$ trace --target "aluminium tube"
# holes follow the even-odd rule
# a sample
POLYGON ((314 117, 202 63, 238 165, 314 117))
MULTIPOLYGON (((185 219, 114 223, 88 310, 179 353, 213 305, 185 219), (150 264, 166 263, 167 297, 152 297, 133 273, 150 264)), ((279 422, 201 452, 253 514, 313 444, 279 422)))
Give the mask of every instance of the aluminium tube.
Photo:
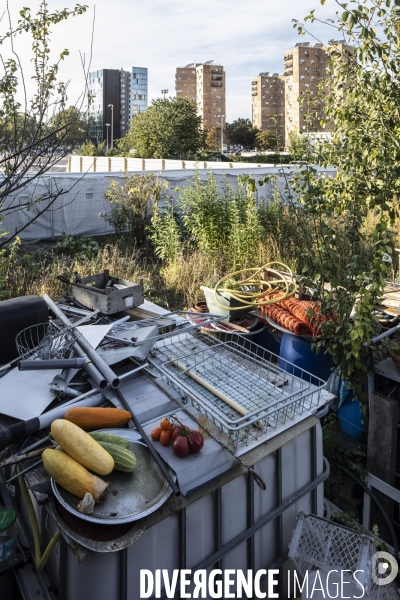
MULTIPOLYGON (((120 384, 120 380, 114 372, 105 362, 79 331, 75 328, 76 336, 76 341, 75 348, 78 343, 82 350, 90 359, 96 368, 98 369, 113 388, 117 388, 120 384)), ((61 322, 68 327, 73 327, 73 323, 68 318, 47 294, 42 295, 48 306, 61 322)))
POLYGON ((86 359, 82 358, 78 358, 76 359, 60 359, 38 360, 20 360, 18 364, 18 369, 21 371, 33 370, 64 369, 71 369, 69 368, 78 369, 85 368, 86 359))
MULTIPOLYGON (((101 390, 96 388, 53 409, 37 417, 32 418, 25 421, 20 421, 9 427, 0 430, 0 450, 2 450, 12 443, 37 433, 41 430, 51 425, 52 421, 58 418, 63 418, 65 414, 71 406, 75 407, 80 406, 90 407, 91 406, 98 406, 104 403, 106 399, 101 390)), ((121 375, 121 379, 128 379, 136 373, 149 366, 148 362, 128 372, 121 375)))
POLYGON ((107 387, 107 382, 103 374, 97 368, 84 352, 79 344, 76 341, 74 345, 74 350, 77 356, 85 360, 85 365, 84 367, 89 376, 92 378, 96 386, 102 390, 107 387))

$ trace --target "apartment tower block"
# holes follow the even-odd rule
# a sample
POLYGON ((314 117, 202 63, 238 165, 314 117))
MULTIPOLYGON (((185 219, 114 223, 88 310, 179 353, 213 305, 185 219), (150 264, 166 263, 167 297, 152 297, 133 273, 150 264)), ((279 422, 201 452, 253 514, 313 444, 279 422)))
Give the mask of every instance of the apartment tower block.
POLYGON ((351 53, 351 47, 342 40, 333 42, 328 48, 321 43, 299 43, 293 48, 285 52, 284 60, 285 90, 286 141, 288 143, 289 132, 300 133, 307 131, 311 133, 329 132, 333 128, 329 125, 322 128, 320 121, 324 116, 323 97, 318 93, 319 85, 328 77, 334 77, 334 66, 329 64, 330 53, 334 50, 345 55, 351 53), (309 111, 317 112, 318 118, 311 120, 305 115, 309 111), (309 106, 308 98, 302 103, 299 99, 308 95, 314 98, 309 106))
POLYGON ((260 130, 270 130, 277 134, 280 145, 284 145, 285 135, 285 78, 276 73, 265 72, 260 74, 252 79, 252 125, 260 130))
POLYGON ((186 97, 196 103, 196 107, 197 115, 202 117, 202 129, 207 130, 217 126, 222 127, 226 113, 226 101, 225 72, 223 66, 216 64, 212 61, 202 63, 192 63, 176 69, 176 97, 186 97))
POLYGON ((285 52, 284 61, 285 89, 286 144, 288 143, 289 133, 315 132, 323 131, 319 121, 323 117, 322 106, 318 101, 318 86, 326 77, 326 70, 329 54, 328 49, 324 47, 322 43, 306 43, 299 43, 293 48, 285 52), (319 110, 318 118, 307 123, 306 112, 319 110), (306 99, 307 95, 314 96, 312 108, 306 99), (304 102, 300 102, 301 96, 305 98, 304 102))

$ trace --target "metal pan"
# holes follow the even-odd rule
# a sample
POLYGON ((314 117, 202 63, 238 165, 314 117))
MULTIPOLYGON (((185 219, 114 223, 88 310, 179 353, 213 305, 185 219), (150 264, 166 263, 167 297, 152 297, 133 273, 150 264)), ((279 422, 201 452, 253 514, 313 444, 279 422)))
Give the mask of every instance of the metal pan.
POLYGON ((107 525, 127 523, 141 519, 158 509, 167 499, 172 491, 160 468, 137 432, 127 429, 106 429, 101 432, 119 435, 129 441, 129 449, 137 456, 137 469, 132 473, 125 473, 114 471, 103 478, 111 484, 100 504, 95 505, 94 512, 90 515, 81 514, 76 508, 79 498, 65 490, 51 478, 51 484, 55 496, 62 506, 74 515, 89 522, 107 525))

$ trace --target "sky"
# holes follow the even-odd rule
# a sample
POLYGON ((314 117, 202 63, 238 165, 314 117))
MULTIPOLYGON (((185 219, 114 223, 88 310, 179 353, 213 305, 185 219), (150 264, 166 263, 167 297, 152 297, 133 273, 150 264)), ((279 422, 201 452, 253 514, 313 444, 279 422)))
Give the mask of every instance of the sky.
MULTIPOLYGON (((302 20, 313 8, 321 20, 334 16, 337 6, 334 0, 327 0, 323 7, 318 0, 203 0, 195 2, 188 0, 97 0, 95 4, 90 2, 86 13, 53 26, 52 51, 55 58, 65 47, 71 52, 60 68, 60 80, 69 81, 69 98, 74 104, 83 88, 84 76, 80 58, 84 55, 87 65, 91 51, 91 38, 94 18, 94 34, 90 69, 148 67, 150 100, 161 96, 161 89, 169 89, 169 96, 175 96, 175 68, 194 61, 201 62, 212 60, 224 66, 226 74, 227 121, 231 122, 240 117, 251 118, 251 79, 261 72, 267 71, 283 73, 283 52, 299 42, 314 41, 311 35, 300 37, 293 27, 292 19, 302 20)), ((341 37, 333 29, 322 24, 307 25, 313 35, 322 42, 341 37)), ((15 41, 15 48, 25 64, 24 68, 29 74, 30 39, 22 34, 15 41)), ((8 0, 11 17, 15 24, 20 8, 28 5, 33 13, 40 0, 8 0)), ((56 10, 75 5, 68 0, 48 0, 50 9, 56 10)), ((2 34, 8 26, 8 15, 4 14, 0 26, 2 34)), ((0 0, 0 15, 7 9, 7 0, 0 0)))

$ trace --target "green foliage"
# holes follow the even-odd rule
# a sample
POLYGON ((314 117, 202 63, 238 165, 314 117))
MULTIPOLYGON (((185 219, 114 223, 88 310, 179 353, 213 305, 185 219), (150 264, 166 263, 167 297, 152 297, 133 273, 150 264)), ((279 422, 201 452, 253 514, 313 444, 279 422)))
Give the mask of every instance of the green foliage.
POLYGON ((292 163, 294 159, 291 155, 278 153, 270 154, 258 154, 251 156, 243 156, 239 154, 234 156, 230 157, 230 160, 236 162, 267 164, 279 165, 292 163))
POLYGON ((325 420, 323 431, 324 455, 328 459, 352 471, 362 482, 367 475, 366 460, 366 455, 364 451, 360 446, 350 449, 343 448, 338 442, 338 433, 340 429, 337 414, 331 413, 325 420))
POLYGON ((290 132, 288 138, 289 136, 289 143, 288 150, 292 158, 292 161, 310 161, 312 154, 312 146, 310 142, 309 136, 305 134, 298 134, 294 132, 290 132))
POLYGON ((90 140, 86 140, 79 146, 75 150, 75 154, 82 156, 106 156, 107 152, 106 151, 106 141, 101 142, 98 144, 96 144, 90 140))
MULTIPOLYGON (((384 289, 388 266, 382 261, 384 253, 392 254, 390 227, 396 215, 396 199, 400 191, 400 85, 398 75, 400 68, 399 42, 400 16, 396 1, 388 0, 364 0, 358 4, 341 4, 342 12, 328 22, 337 32, 337 39, 345 39, 351 48, 342 48, 330 43, 328 76, 321 84, 319 99, 315 100, 308 93, 301 99, 306 107, 306 130, 311 131, 316 120, 333 127, 333 138, 317 144, 310 151, 313 159, 291 176, 292 201, 298 200, 305 207, 311 227, 310 248, 314 248, 313 261, 306 259, 302 271, 305 281, 314 291, 314 297, 322 300, 321 310, 331 318, 322 324, 322 337, 315 346, 328 351, 357 395, 366 403, 366 348, 380 327, 373 310, 384 289), (372 212, 376 219, 371 236, 371 247, 367 253, 363 252, 367 242, 367 235, 361 226, 372 212), (312 163, 336 170, 335 177, 327 177, 312 167, 312 163), (322 112, 318 105, 322 101, 324 105, 322 112)), ((302 35, 306 30, 305 25, 296 21, 295 26, 302 35)), ((312 23, 318 20, 313 12, 305 18, 312 23)))
POLYGON ((130 244, 140 246, 147 243, 147 229, 150 224, 153 210, 153 206, 159 206, 163 187, 168 186, 150 172, 143 175, 133 175, 125 174, 124 181, 121 185, 120 181, 112 180, 105 194, 106 199, 110 201, 111 207, 110 212, 102 214, 103 218, 114 227, 118 237, 128 239, 130 244))
POLYGON ((206 148, 212 151, 219 152, 221 151, 221 127, 215 126, 210 129, 206 132, 204 144, 206 148))
MULTIPOLYGON (((5 18, 0 21, 3 29, 0 33, 0 60, 3 68, 0 77, 0 168, 4 176, 0 192, 0 222, 8 213, 16 211, 19 198, 10 201, 14 194, 20 194, 26 185, 39 178, 64 156, 71 151, 70 136, 75 137, 77 122, 75 117, 72 122, 63 120, 67 112, 70 118, 73 111, 79 115, 79 110, 72 108, 66 109, 67 97, 67 84, 59 79, 59 67, 69 54, 68 50, 64 48, 53 63, 50 40, 54 26, 72 17, 83 14, 87 7, 77 4, 74 8, 51 11, 46 0, 41 0, 34 14, 29 7, 21 8, 18 21, 14 24, 7 6, 5 10, 5 18), (31 51, 18 53, 18 43, 21 37, 30 39, 31 51), (27 75, 24 71, 25 67, 32 71, 30 88, 26 87, 27 75)), ((64 189, 56 191, 49 189, 38 198, 34 194, 30 200, 19 203, 21 209, 30 209, 33 205, 41 203, 37 217, 48 209, 59 195, 68 191, 64 189)), ((28 223, 22 226, 20 230, 13 231, 11 237, 16 237, 28 223)), ((0 242, 0 249, 9 243, 9 239, 0 242)), ((85 99, 83 93, 81 97, 82 105, 85 99)))
POLYGON ((248 119, 240 118, 230 123, 226 123, 226 130, 229 144, 234 145, 241 146, 246 149, 250 149, 254 148, 256 136, 259 130, 257 128, 253 127, 251 121, 248 119))
POLYGON ((99 252, 100 248, 98 243, 95 239, 91 238, 79 237, 63 233, 61 239, 53 245, 53 250, 56 254, 84 259, 91 259, 99 252))
POLYGON ((259 131, 256 135, 255 138, 256 145, 258 150, 267 150, 276 149, 279 145, 279 141, 275 131, 266 129, 268 130, 259 131))
POLYGON ((175 259, 181 250, 182 244, 182 225, 179 214, 174 211, 173 201, 168 201, 160 205, 160 203, 154 204, 153 213, 149 230, 149 237, 153 244, 156 255, 165 261, 170 261, 175 259))
POLYGON ((83 117, 77 107, 71 105, 69 108, 60 111, 51 117, 49 124, 49 128, 55 131, 63 127, 65 127, 55 134, 56 140, 61 144, 69 148, 73 148, 79 144, 81 144, 85 141, 87 134, 87 119, 83 117))
POLYGON ((202 180, 200 172, 196 171, 191 182, 181 190, 175 212, 172 205, 162 210, 161 216, 159 209, 154 212, 152 222, 152 239, 158 255, 169 260, 175 259, 182 247, 178 240, 182 240, 187 249, 199 251, 202 255, 215 262, 222 256, 229 268, 244 267, 257 259, 259 246, 262 242, 264 233, 254 195, 248 192, 246 185, 239 181, 236 191, 225 178, 220 192, 214 174, 210 172, 206 180, 202 180))
POLYGON ((184 97, 153 100, 149 108, 133 118, 129 131, 119 144, 120 149, 124 152, 134 151, 135 155, 142 158, 174 158, 187 159, 196 155, 202 145, 201 118, 196 115, 196 104, 184 97))

